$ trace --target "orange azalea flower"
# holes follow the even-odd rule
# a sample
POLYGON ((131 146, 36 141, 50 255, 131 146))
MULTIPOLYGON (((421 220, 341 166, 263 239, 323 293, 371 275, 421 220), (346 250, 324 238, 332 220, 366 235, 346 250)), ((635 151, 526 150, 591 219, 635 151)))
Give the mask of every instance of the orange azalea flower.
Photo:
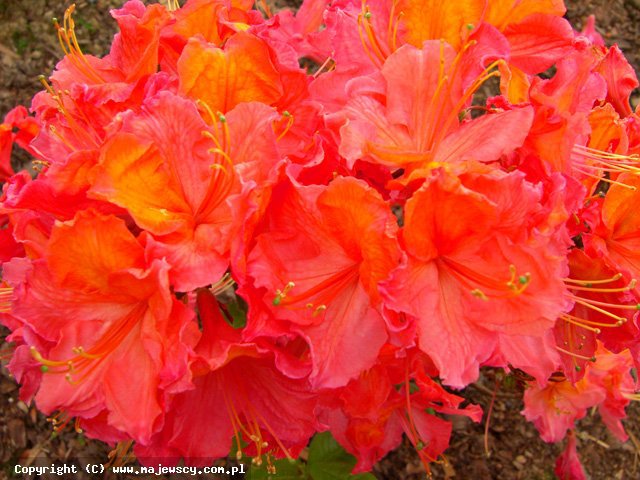
POLYGON ((545 387, 530 382, 524 396, 525 408, 522 413, 528 420, 533 422, 540 433, 542 439, 548 442, 556 442, 563 439, 567 431, 573 428, 575 421, 585 416, 588 409, 597 406, 604 422, 614 435, 624 442, 628 438, 620 421, 626 417, 625 409, 632 399, 636 399, 634 380, 631 374, 633 361, 627 349, 618 354, 611 353, 600 344, 596 352, 594 362, 586 366, 586 374, 580 381, 573 383, 566 379, 549 382, 545 387))
POLYGON ((598 61, 591 52, 586 50, 576 52, 564 58, 556 65, 557 71, 552 79, 538 79, 532 84, 529 94, 531 103, 534 108, 535 114, 532 127, 525 142, 525 149, 532 151, 549 165, 552 171, 559 171, 578 178, 593 177, 591 169, 581 167, 584 162, 582 154, 584 146, 588 143, 588 136, 591 131, 589 116, 596 101, 606 96, 606 85, 601 76, 592 70, 598 61), (576 145, 581 145, 575 152, 576 145))
POLYGON ((483 82, 496 74, 495 65, 484 70, 480 65, 479 52, 466 51, 456 54, 448 45, 430 40, 420 50, 408 45, 402 47, 389 57, 382 68, 383 86, 372 88, 364 83, 360 93, 356 90, 340 115, 345 119, 340 131, 341 137, 340 152, 351 163, 359 159, 405 169, 404 178, 422 177, 428 174, 429 169, 450 163, 469 160, 494 161, 521 145, 531 124, 532 110, 528 107, 493 113, 460 123, 459 114, 465 110, 471 97, 483 82), (433 64, 439 64, 440 69, 434 69, 433 64))
POLYGON ((157 4, 146 7, 142 2, 135 0, 126 3, 122 8, 112 12, 121 30, 115 37, 111 52, 102 59, 84 53, 80 50, 73 20, 73 6, 66 11, 61 25, 56 24, 61 46, 66 55, 58 65, 48 82, 43 75, 40 80, 45 89, 33 98, 32 109, 42 126, 38 136, 31 145, 38 162, 38 167, 48 172, 56 191, 70 194, 85 193, 92 180, 90 172, 97 163, 100 149, 106 140, 108 127, 120 112, 139 107, 145 97, 160 88, 166 88, 169 81, 167 74, 156 74, 160 60, 159 47, 160 32, 171 17, 163 6, 157 4))
POLYGON ((290 378, 277 369, 279 352, 268 345, 244 342, 240 331, 233 328, 224 319, 213 295, 208 290, 200 290, 197 296, 199 317, 203 327, 202 336, 196 347, 197 360, 192 364, 193 389, 173 396, 167 406, 167 416, 161 429, 149 443, 136 445, 136 455, 147 463, 176 464, 182 457, 188 465, 210 465, 215 459, 228 456, 233 447, 236 451, 238 461, 246 454, 252 456, 254 464, 270 463, 273 457, 296 458, 318 426, 314 416, 317 394, 309 389, 306 377, 290 378))
POLYGON ((271 108, 257 104, 242 105, 228 115, 213 120, 213 127, 206 124, 191 101, 164 92, 156 97, 148 100, 139 115, 132 112, 123 116, 122 128, 110 140, 103 150, 91 195, 109 201, 126 209, 138 225, 150 234, 146 237, 148 253, 159 258, 166 257, 172 266, 171 280, 178 291, 187 291, 217 281, 227 269, 233 223, 237 227, 244 221, 242 212, 232 212, 227 200, 232 195, 239 194, 246 183, 255 182, 259 185, 251 194, 258 196, 265 186, 278 157, 272 123, 276 114, 271 108))
MULTIPOLYGON (((602 204, 601 221, 592 235, 584 235, 586 246, 594 250, 604 257, 605 262, 613 269, 624 273, 627 279, 640 279, 640 218, 636 206, 640 200, 640 176, 630 173, 626 173, 617 177, 618 184, 611 185, 602 204)), ((635 292, 640 295, 640 291, 636 288, 635 292)))
POLYGON ((383 284, 385 303, 394 310, 406 314, 417 326, 419 347, 432 358, 446 384, 461 388, 477 378, 479 366, 483 364, 513 365, 524 369, 543 380, 555 369, 557 357, 549 334, 556 318, 570 303, 563 298, 564 285, 561 280, 566 267, 563 255, 568 241, 561 225, 543 236, 531 221, 544 211, 539 189, 525 181, 521 173, 508 174, 488 167, 477 167, 457 177, 440 170, 434 172, 406 203, 401 241, 407 255, 404 261, 383 284))
POLYGON ((118 218, 82 212, 69 222, 55 224, 42 258, 30 262, 18 258, 5 266, 5 275, 14 289, 11 314, 23 324, 13 337, 19 351, 30 351, 33 358, 28 367, 16 365, 18 378, 31 384, 26 391, 36 391, 35 399, 39 409, 49 414, 58 409, 65 418, 93 419, 103 411, 108 412, 103 426, 95 425, 95 429, 113 429, 142 442, 147 441, 162 422, 164 397, 167 392, 184 390, 189 385, 187 371, 192 348, 199 335, 189 311, 170 294, 167 275, 168 265, 162 261, 146 262, 143 248, 118 218), (33 375, 37 367, 42 374, 33 375))
POLYGON ((451 423, 438 415, 464 415, 477 422, 482 418, 482 409, 476 405, 461 406, 462 398, 448 392, 428 375, 433 375, 431 362, 424 354, 414 349, 400 355, 397 348, 387 344, 380 353, 379 362, 372 368, 362 373, 342 388, 325 392, 320 405, 320 418, 327 423, 336 439, 359 460, 353 472, 369 471, 377 461, 401 443, 403 431, 413 446, 428 472, 430 463, 438 460, 448 446, 452 428, 451 423))
POLYGON ((527 419, 533 423, 539 432, 542 439, 547 442, 557 442, 563 439, 569 429, 573 429, 575 421, 584 417, 589 408, 602 402, 605 398, 605 394, 600 387, 584 378, 575 384, 573 384, 567 380, 549 382, 545 387, 530 383, 524 394, 525 409, 521 412, 527 419))
MULTIPOLYGON (((570 297, 575 303, 572 311, 561 315, 556 324, 554 331, 564 367, 565 376, 575 382, 584 376, 586 366, 594 360, 598 340, 611 351, 620 352, 628 348, 636 352, 640 347, 640 331, 634 320, 638 310, 637 300, 632 293, 636 284, 636 280, 626 281, 622 274, 611 269, 604 257, 598 255, 592 258, 584 250, 574 249, 569 254, 570 275, 565 281, 570 297)), ((588 245, 587 251, 594 254, 592 246, 588 245)))
POLYGON ((265 301, 264 307, 250 312, 249 338, 270 332, 294 332, 305 338, 310 345, 313 368, 310 379, 315 386, 330 387, 342 385, 372 365, 387 337, 384 321, 380 312, 380 296, 377 285, 396 264, 399 254, 395 239, 396 223, 387 205, 374 190, 354 178, 338 177, 328 186, 299 187, 285 182, 274 191, 271 204, 266 213, 264 230, 256 237, 256 245, 249 255, 248 272, 265 301))

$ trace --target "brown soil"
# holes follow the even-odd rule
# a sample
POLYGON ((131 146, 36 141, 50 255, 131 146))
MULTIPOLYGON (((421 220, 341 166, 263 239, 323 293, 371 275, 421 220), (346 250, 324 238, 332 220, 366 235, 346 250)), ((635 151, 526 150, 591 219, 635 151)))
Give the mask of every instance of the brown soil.
MULTIPOLYGON (((554 461, 563 446, 545 444, 520 414, 522 404, 517 391, 501 388, 496 397, 486 437, 484 423, 475 426, 470 421, 455 419, 451 446, 447 453, 448 463, 433 466, 434 478, 532 480, 554 479, 554 461), (488 443, 489 455, 485 452, 485 439, 488 443)), ((0 0, 0 118, 11 108, 19 104, 28 104, 30 98, 39 88, 37 75, 50 73, 61 53, 51 22, 52 16, 62 17, 65 2, 58 0, 0 0)), ((68 462, 80 466, 105 462, 110 448, 98 442, 86 439, 69 428, 53 436, 51 425, 34 407, 18 400, 18 387, 3 367, 0 376, 0 480, 12 477, 15 464, 41 466, 68 462)), ((627 479, 640 479, 640 403, 629 406, 626 427, 632 439, 624 445, 611 436, 601 424, 597 414, 590 415, 579 423, 579 452, 592 480, 627 479)), ((598 29, 609 43, 618 43, 638 71, 640 62, 640 0, 567 0, 568 16, 574 25, 580 26, 588 14, 596 13, 598 29)), ((105 54, 114 31, 114 24, 108 15, 108 9, 122 5, 120 0, 78 0, 76 17, 82 50, 99 55, 105 54)), ((380 479, 425 479, 425 472, 412 448, 405 445, 390 454, 376 466, 374 473, 380 479)), ((481 405, 487 410, 492 398, 493 387, 492 372, 485 372, 481 386, 467 388, 462 394, 470 401, 481 405)), ((277 0, 278 5, 300 3, 295 0, 277 0)), ((8 345, 1 345, 0 360, 6 356, 8 345)))

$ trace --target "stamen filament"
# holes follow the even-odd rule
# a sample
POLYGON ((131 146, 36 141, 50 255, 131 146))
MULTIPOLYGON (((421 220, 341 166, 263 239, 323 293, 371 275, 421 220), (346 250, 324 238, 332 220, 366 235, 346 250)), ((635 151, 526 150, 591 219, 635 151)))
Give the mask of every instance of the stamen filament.
POLYGON ((579 297, 569 294, 568 297, 574 300, 581 300, 584 302, 588 302, 592 305, 595 305, 605 307, 621 309, 626 310, 640 310, 640 304, 630 305, 616 304, 598 301, 590 299, 587 300, 582 297, 579 297))
POLYGON ((587 280, 566 278, 562 280, 566 283, 574 283, 586 286, 600 284, 611 283, 616 281, 623 277, 621 273, 617 273, 612 277, 606 279, 594 280, 587 280))
POLYGON ((625 292, 630 291, 634 289, 637 283, 636 279, 632 279, 629 284, 623 287, 613 288, 595 288, 587 286, 574 286, 568 285, 567 287, 573 290, 592 292, 604 293, 608 293, 625 292))
POLYGON ((588 177, 601 181, 615 185, 632 190, 632 191, 636 191, 636 187, 601 176, 593 174, 574 166, 574 170, 588 177))
POLYGON ((591 309, 603 314, 620 322, 625 322, 626 320, 625 318, 616 315, 608 311, 603 309, 584 301, 580 300, 579 297, 575 297, 574 300, 577 303, 591 309))
POLYGON ((313 76, 314 80, 316 78, 320 75, 333 59, 331 58, 333 57, 328 57, 320 66, 313 76))
POLYGON ((573 325, 577 326, 586 330, 594 332, 597 335, 601 333, 601 330, 598 328, 592 327, 584 324, 568 316, 562 315, 561 314, 561 318, 565 321, 573 325))
POLYGON ((590 357, 589 357, 572 352, 562 348, 556 345, 556 349, 561 352, 577 359, 580 359, 591 362, 595 362, 596 358, 592 356, 590 357))

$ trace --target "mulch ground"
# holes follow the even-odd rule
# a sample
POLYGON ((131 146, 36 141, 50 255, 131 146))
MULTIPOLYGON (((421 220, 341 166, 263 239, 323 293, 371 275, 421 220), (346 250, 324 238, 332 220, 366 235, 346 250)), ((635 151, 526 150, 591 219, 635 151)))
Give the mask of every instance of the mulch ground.
MULTIPOLYGON (((496 395, 488 428, 485 434, 485 422, 475 425, 465 419, 455 419, 451 446, 447 453, 447 462, 433 467, 434 479, 471 479, 542 480, 553 479, 554 460, 563 447, 542 442, 533 427, 518 413, 523 409, 517 384, 509 389, 502 387, 496 395)), ((53 17, 62 17, 65 2, 58 0, 0 0, 0 117, 17 104, 27 104, 34 93, 39 90, 38 75, 50 73, 61 53, 51 21, 53 17)), ((101 443, 87 439, 69 428, 55 435, 50 422, 33 407, 18 400, 18 387, 3 367, 0 372, 0 480, 13 477, 13 468, 15 464, 39 466, 68 463, 82 467, 89 463, 104 463, 111 448, 101 443)), ((579 450, 586 468, 593 480, 640 479, 640 403, 630 405, 625 425, 632 439, 624 445, 611 436, 594 412, 579 422, 579 450)), ((568 17, 578 28, 589 14, 596 14, 598 29, 609 43, 618 43, 637 70, 640 65, 640 0, 567 0, 568 17)), ((98 55, 105 54, 114 32, 114 24, 108 15, 108 9, 122 5, 119 0, 79 0, 75 16, 80 42, 84 51, 98 55)), ((390 454, 376 466, 374 473, 379 479, 400 480, 425 479, 425 472, 412 448, 405 445, 390 454)), ((482 405, 486 411, 492 399, 494 387, 493 372, 488 371, 483 374, 481 385, 468 388, 461 393, 468 401, 482 405)), ((9 346, 3 343, 0 347, 0 361, 5 364, 9 346)), ((279 0, 276 5, 294 5, 300 2, 279 0)), ((103 478, 117 478, 111 474, 103 478)), ((2 339, 7 332, 1 331, 2 339)))

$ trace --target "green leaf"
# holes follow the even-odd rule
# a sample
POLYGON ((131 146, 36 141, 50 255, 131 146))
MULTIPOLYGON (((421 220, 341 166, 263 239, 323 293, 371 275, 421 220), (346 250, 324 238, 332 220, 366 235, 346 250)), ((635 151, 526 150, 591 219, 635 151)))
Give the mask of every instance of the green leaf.
POLYGON ((357 464, 355 457, 347 453, 337 442, 332 436, 330 432, 324 432, 319 434, 315 435, 310 445, 307 467, 310 475, 313 480, 375 480, 375 478, 371 473, 366 473, 355 475, 351 474, 352 468, 357 464))
POLYGON ((249 479, 254 480, 306 480, 307 478, 305 465, 298 460, 292 461, 285 459, 272 461, 272 463, 276 469, 276 474, 269 474, 267 470, 265 461, 261 466, 251 465, 249 479))
POLYGON ((365 472, 367 473, 362 473, 354 475, 349 476, 349 480, 377 480, 375 476, 371 473, 365 472))
POLYGON ((231 318, 230 319, 231 326, 236 329, 245 327, 247 319, 246 318, 247 307, 245 302, 240 298, 235 296, 224 304, 226 311, 231 318))

